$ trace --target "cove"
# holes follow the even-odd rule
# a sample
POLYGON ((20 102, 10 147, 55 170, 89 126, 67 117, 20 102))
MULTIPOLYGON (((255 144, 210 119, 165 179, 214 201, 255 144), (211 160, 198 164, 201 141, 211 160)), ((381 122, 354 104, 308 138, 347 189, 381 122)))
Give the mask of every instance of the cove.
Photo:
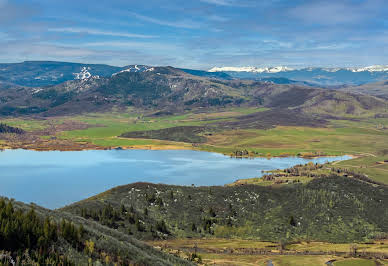
POLYGON ((7 150, 0 152, 0 195, 28 203, 32 202, 48 208, 58 208, 94 195, 116 186, 137 182, 147 182, 180 185, 194 185, 198 186, 223 185, 242 178, 258 177, 262 175, 261 171, 287 168, 299 164, 304 164, 311 161, 321 163, 340 160, 350 159, 350 156, 328 157, 323 157, 312 159, 305 159, 296 157, 243 159, 231 158, 222 154, 187 150, 102 150, 68 151, 64 152, 56 151, 44 151, 18 150, 7 150))

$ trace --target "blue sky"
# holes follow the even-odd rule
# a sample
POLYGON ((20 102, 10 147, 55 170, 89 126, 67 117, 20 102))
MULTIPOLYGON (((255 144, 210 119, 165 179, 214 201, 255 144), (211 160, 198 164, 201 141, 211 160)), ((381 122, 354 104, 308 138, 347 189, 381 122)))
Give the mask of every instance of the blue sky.
POLYGON ((0 62, 18 62, 26 60, 52 60, 91 63, 103 63, 120 66, 132 64, 165 65, 191 68, 206 69, 216 66, 270 66, 283 65, 296 67, 313 66, 363 66, 377 64, 388 64, 388 0, 251 0, 122 0, 92 0, 0 0, 0 62))

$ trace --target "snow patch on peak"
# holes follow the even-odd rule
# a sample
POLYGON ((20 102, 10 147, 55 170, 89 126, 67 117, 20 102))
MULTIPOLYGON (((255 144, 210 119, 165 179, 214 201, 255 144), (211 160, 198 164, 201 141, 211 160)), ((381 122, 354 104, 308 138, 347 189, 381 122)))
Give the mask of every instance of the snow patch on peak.
POLYGON ((255 67, 214 67, 211 69, 207 71, 209 72, 244 72, 263 73, 275 73, 294 70, 295 69, 284 66, 277 66, 275 67, 265 67, 261 68, 255 67))
POLYGON ((348 68, 348 70, 351 70, 353 72, 362 72, 366 71, 373 72, 387 72, 388 70, 388 65, 371 65, 373 66, 369 66, 361 68, 348 68))
POLYGON ((116 73, 112 74, 112 76, 114 76, 121 73, 128 72, 149 72, 155 70, 153 69, 155 68, 142 65, 132 65, 134 66, 129 66, 129 67, 116 73))
POLYGON ((92 68, 88 67, 82 67, 81 72, 77 73, 73 73, 73 74, 75 77, 75 79, 81 79, 81 80, 90 78, 92 76, 90 72, 88 71, 92 68))
POLYGON ((342 68, 323 68, 322 70, 326 71, 327 72, 336 72, 340 70, 342 70, 342 68))
POLYGON ((311 71, 319 70, 329 72, 335 72, 339 71, 344 70, 355 72, 362 72, 366 71, 371 72, 388 72, 388 65, 371 65, 373 66, 361 67, 349 67, 345 68, 339 67, 324 67, 326 68, 316 67, 298 68, 296 69, 288 67, 283 66, 269 67, 261 67, 263 68, 255 67, 214 67, 207 71, 209 72, 240 72, 263 73, 274 73, 291 71, 295 70, 306 71, 312 72, 311 71))

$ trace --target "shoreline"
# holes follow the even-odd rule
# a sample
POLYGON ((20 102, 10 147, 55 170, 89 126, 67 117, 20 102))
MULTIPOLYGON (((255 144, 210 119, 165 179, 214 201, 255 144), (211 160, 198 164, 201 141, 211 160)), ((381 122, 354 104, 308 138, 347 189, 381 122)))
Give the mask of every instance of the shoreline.
POLYGON ((304 156, 294 155, 290 154, 286 156, 282 155, 274 155, 268 156, 264 155, 246 156, 232 156, 226 153, 214 151, 210 151, 199 149, 194 146, 188 146, 191 144, 183 145, 141 145, 119 146, 114 146, 104 147, 91 144, 94 146, 81 147, 83 146, 67 148, 43 147, 24 147, 26 146, 14 147, 7 145, 0 147, 0 152, 6 150, 19 150, 17 149, 36 151, 41 152, 58 151, 65 152, 78 151, 101 150, 189 150, 206 152, 210 152, 224 155, 239 159, 262 158, 278 158, 293 157, 307 159, 316 159, 324 157, 337 157, 348 156, 352 158, 346 160, 356 159, 364 156, 362 155, 351 154, 335 155, 324 155, 308 156, 304 156))

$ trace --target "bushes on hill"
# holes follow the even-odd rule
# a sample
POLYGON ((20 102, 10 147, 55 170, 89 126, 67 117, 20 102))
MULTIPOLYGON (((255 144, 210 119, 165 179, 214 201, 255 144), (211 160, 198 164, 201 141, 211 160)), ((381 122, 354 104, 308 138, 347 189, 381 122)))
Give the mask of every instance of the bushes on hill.
POLYGON ((21 129, 16 127, 12 127, 7 125, 3 123, 0 123, 0 133, 9 133, 20 134, 24 134, 25 132, 25 131, 21 129))

